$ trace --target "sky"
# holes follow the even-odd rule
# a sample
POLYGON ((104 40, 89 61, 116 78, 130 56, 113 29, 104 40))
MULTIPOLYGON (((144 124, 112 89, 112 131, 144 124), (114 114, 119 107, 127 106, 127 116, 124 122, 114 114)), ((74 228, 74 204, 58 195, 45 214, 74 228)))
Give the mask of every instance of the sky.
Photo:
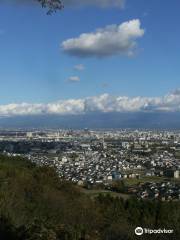
POLYGON ((68 114, 81 113, 91 111, 143 111, 156 110, 175 111, 180 110, 180 61, 180 31, 179 27, 180 17, 179 12, 180 4, 179 0, 168 1, 160 0, 153 0, 149 1, 139 0, 64 0, 64 9, 49 16, 38 4, 34 4, 29 0, 20 1, 10 0, 6 1, 0 0, 0 105, 0 115, 33 114, 49 113, 68 114))

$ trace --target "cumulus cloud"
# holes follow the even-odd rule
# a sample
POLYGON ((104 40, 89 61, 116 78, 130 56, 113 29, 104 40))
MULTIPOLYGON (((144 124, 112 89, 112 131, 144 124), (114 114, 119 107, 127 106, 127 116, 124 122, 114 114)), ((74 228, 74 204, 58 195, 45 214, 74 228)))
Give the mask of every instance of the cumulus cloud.
POLYGON ((127 22, 125 22, 119 25, 109 25, 104 28, 98 29, 94 32, 81 34, 79 37, 66 40, 62 42, 61 46, 65 53, 76 56, 81 57, 105 57, 115 55, 126 55, 130 56, 133 55, 135 50, 137 46, 137 39, 142 37, 145 31, 141 27, 141 23, 139 19, 135 19, 127 22))
POLYGON ((156 112, 160 111, 171 112, 180 111, 180 89, 173 92, 162 97, 138 97, 116 96, 112 96, 108 94, 104 94, 99 96, 89 97, 82 99, 77 99, 61 100, 53 103, 43 104, 27 104, 29 103, 13 104, 15 103, 4 105, 0 105, 0 117, 7 116, 18 116, 29 115, 54 114, 61 115, 80 114, 84 114, 94 112, 106 113, 113 112, 156 112))
POLYGON ((76 66, 75 64, 74 69, 78 71, 83 71, 85 68, 83 64, 79 64, 77 65, 76 66))
POLYGON ((65 5, 78 6, 91 6, 104 7, 102 8, 107 7, 116 7, 120 8, 124 7, 125 1, 126 0, 63 0, 64 5, 67 6, 65 5))
POLYGON ((68 81, 73 82, 79 82, 80 80, 81 79, 77 76, 72 76, 68 78, 68 81))

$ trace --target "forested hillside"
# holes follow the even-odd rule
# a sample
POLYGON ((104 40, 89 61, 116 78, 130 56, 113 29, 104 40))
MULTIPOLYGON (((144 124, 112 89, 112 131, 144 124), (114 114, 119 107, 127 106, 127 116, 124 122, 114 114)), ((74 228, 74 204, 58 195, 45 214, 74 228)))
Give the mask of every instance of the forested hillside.
POLYGON ((108 195, 100 195, 96 198, 91 199, 80 191, 77 187, 70 183, 61 181, 57 176, 53 169, 46 167, 38 167, 23 159, 0 156, 0 239, 35 240, 41 239, 46 240, 106 240, 155 239, 180 239, 180 202, 141 201, 131 198, 127 200, 123 200, 119 198, 114 198, 108 195), (138 226, 153 228, 161 228, 174 229, 175 235, 155 235, 151 236, 146 234, 141 237, 136 237, 133 230, 138 226))

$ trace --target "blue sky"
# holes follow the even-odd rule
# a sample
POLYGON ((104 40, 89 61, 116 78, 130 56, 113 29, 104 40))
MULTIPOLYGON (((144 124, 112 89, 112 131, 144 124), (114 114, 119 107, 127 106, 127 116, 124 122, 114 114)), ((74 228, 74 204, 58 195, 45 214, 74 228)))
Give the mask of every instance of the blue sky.
POLYGON ((180 83, 179 79, 180 73, 180 32, 179 28, 180 16, 179 14, 180 4, 179 0, 168 1, 158 0, 144 1, 146 0, 126 0, 124 9, 113 7, 104 8, 92 6, 80 7, 76 8, 65 4, 65 9, 51 16, 47 16, 43 10, 38 6, 14 4, 0 4, 0 104, 19 103, 25 102, 30 103, 45 103, 54 102, 60 99, 75 99, 101 95, 105 93, 115 96, 126 96, 130 97, 139 96, 146 97, 163 96, 169 92, 180 87, 180 83), (138 45, 136 53, 133 57, 128 57, 120 54, 118 55, 114 54, 100 58, 94 57, 83 57, 73 56, 63 51, 60 47, 63 41, 72 38, 78 38, 80 34, 93 32, 99 28, 104 28, 108 25, 114 24, 119 25, 123 23, 137 18, 141 23, 141 29, 146 30, 143 36, 135 40, 138 45), (74 69, 74 65, 83 64, 85 68, 82 72, 74 69), (80 81, 69 81, 68 79, 74 76, 79 77, 80 81))

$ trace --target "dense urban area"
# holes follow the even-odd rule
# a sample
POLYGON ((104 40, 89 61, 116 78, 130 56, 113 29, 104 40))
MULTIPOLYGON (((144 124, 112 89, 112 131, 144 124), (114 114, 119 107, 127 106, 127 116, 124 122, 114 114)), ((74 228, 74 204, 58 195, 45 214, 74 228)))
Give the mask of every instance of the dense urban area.
POLYGON ((1 154, 9 156, 20 156, 29 160, 39 166, 46 166, 55 167, 58 176, 62 179, 70 181, 82 187, 82 191, 97 193, 101 192, 115 192, 121 194, 120 196, 127 198, 131 195, 133 195, 140 199, 159 199, 163 201, 176 200, 180 200, 180 178, 179 174, 180 168, 180 131, 167 131, 133 130, 93 130, 85 129, 83 130, 34 130, 30 131, 18 130, 6 130, 0 131, 0 150, 1 154))
POLYGON ((0 239, 17 240, 133 240, 141 238, 135 234, 135 229, 139 226, 144 229, 143 239, 174 240, 179 239, 180 233, 180 181, 179 177, 180 141, 180 132, 137 130, 91 130, 87 129, 81 130, 7 130, 0 131, 0 239), (154 234, 158 231, 164 234, 154 234))

